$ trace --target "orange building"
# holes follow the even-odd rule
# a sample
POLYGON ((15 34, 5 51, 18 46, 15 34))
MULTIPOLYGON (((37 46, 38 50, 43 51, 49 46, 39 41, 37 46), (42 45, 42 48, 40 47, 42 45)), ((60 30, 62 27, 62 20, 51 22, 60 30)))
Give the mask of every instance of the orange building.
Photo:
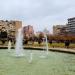
POLYGON ((23 29, 24 36, 31 37, 33 37, 34 33, 34 31, 33 26, 29 25, 28 26, 24 26, 23 29))

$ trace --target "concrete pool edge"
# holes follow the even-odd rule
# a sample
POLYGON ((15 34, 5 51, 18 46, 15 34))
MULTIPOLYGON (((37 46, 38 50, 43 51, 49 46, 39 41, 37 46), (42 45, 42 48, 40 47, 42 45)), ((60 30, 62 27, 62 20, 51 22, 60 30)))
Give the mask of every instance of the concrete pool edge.
POLYGON ((64 53, 75 54, 75 50, 74 49, 70 49, 62 48, 51 48, 48 50, 55 52, 60 52, 64 53))
MULTIPOLYGON (((67 48, 69 49, 65 48, 49 48, 49 51, 58 52, 66 53, 75 54, 75 49, 73 49, 67 48)), ((25 49, 29 49, 33 50, 31 49, 36 50, 34 49, 39 50, 43 50, 43 47, 22 47, 25 49)), ((4 47, 0 47, 0 49, 7 49, 9 47, 5 46, 4 47)), ((11 47, 11 49, 14 49, 16 47, 11 47)))

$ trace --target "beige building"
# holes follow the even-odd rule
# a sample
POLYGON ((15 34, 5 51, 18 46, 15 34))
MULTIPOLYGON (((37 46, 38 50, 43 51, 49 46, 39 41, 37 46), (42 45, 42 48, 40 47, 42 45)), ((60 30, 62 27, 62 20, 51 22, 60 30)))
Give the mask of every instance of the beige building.
POLYGON ((11 21, 5 20, 7 21, 1 20, 0 21, 0 31, 6 31, 9 37, 10 36, 14 36, 14 38, 16 34, 18 30, 18 29, 22 27, 22 21, 11 21))
POLYGON ((53 26, 53 35, 64 35, 67 31, 67 26, 65 25, 55 25, 57 26, 53 26))

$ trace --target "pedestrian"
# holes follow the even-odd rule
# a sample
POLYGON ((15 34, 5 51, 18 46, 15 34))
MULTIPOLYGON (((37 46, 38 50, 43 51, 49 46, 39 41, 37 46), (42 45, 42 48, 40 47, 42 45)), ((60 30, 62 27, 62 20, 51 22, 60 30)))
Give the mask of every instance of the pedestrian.
POLYGON ((69 48, 70 42, 71 41, 67 40, 65 42, 65 48, 69 48))

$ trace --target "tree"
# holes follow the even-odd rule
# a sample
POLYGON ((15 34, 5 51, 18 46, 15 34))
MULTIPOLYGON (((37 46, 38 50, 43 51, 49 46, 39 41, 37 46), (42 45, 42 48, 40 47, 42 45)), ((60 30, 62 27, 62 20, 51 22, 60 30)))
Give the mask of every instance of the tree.
POLYGON ((41 32, 38 37, 38 44, 41 44, 43 40, 44 36, 45 35, 41 32))
POLYGON ((3 45, 7 39, 7 32, 5 31, 1 31, 0 36, 2 43, 3 45))
POLYGON ((29 40, 28 36, 25 35, 27 34, 24 35, 23 44, 28 44, 28 40, 29 40))
POLYGON ((0 33, 1 38, 7 38, 7 32, 5 31, 1 31, 1 35, 0 33))

